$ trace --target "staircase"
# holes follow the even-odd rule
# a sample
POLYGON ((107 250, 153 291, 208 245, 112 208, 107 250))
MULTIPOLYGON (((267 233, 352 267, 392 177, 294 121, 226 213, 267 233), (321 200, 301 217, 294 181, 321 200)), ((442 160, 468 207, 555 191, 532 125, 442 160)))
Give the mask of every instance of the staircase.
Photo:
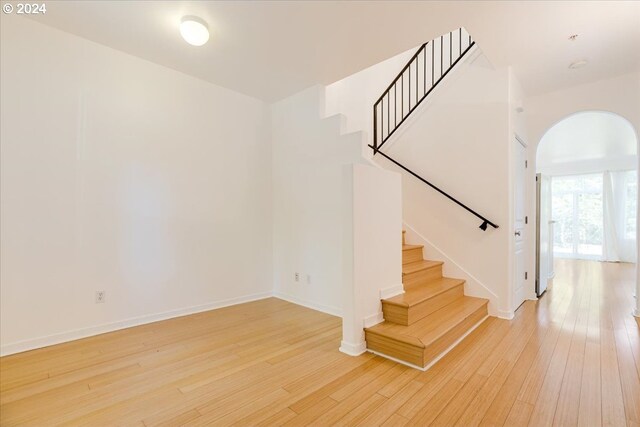
POLYGON ((426 369, 438 360, 455 345, 487 318, 488 314, 487 308, 488 300, 464 296, 464 280, 442 276, 442 262, 423 259, 423 246, 406 244, 403 230, 402 262, 404 294, 382 300, 384 322, 369 328, 365 328, 365 337, 368 349, 383 356, 390 357, 422 369, 426 369))

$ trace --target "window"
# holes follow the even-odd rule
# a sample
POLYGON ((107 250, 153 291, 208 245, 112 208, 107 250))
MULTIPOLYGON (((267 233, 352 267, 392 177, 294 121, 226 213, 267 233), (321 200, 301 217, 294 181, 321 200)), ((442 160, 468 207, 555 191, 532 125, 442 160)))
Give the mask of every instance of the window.
POLYGON ((637 172, 635 171, 629 171, 625 173, 624 192, 625 199, 624 206, 624 235, 625 239, 635 240, 636 236, 636 223, 637 201, 637 172))
POLYGON ((554 229, 554 252, 560 256, 587 258, 597 258, 603 255, 603 178, 602 174, 552 177, 552 217, 556 222, 554 229))

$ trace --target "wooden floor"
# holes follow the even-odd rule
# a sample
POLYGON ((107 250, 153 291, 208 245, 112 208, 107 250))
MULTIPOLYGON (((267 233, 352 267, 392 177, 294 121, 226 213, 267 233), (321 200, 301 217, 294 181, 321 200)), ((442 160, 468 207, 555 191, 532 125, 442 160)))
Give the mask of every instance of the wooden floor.
POLYGON ((338 353, 341 331, 339 319, 275 299, 261 301, 152 324, 2 358, 1 363, 0 425, 23 425, 147 426, 210 425, 242 425, 328 426, 333 425, 391 426, 458 425, 564 426, 583 425, 640 426, 640 336, 638 323, 631 315, 634 267, 630 265, 562 261, 557 264, 555 284, 538 302, 525 302, 512 322, 490 318, 426 373, 368 354, 355 358, 338 353))

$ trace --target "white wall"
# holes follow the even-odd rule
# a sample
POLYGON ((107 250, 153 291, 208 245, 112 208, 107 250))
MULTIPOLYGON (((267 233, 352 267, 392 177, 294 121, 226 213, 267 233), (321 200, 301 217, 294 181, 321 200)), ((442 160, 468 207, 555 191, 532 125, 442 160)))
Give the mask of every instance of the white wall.
POLYGON ((343 313, 343 338, 340 350, 351 355, 358 355, 366 350, 363 327, 369 327, 383 321, 381 302, 382 294, 386 298, 403 292, 402 277, 402 213, 401 176, 397 173, 366 165, 355 164, 348 168, 347 173, 351 178, 351 208, 347 220, 352 222, 351 244, 346 246, 353 248, 351 259, 353 267, 343 291, 344 308, 343 313))
POLYGON ((637 134, 640 127, 640 73, 636 72, 612 78, 575 86, 566 89, 526 98, 524 104, 527 115, 527 126, 533 145, 537 145, 546 131, 562 119, 577 112, 586 111, 608 111, 620 115, 628 120, 634 127, 637 134))
POLYGON ((325 115, 329 116, 342 113, 347 119, 346 132, 364 131, 368 134, 367 138, 371 140, 373 121, 373 105, 384 91, 415 53, 419 47, 415 47, 334 83, 326 86, 326 94, 325 115))
MULTIPOLYGON (((505 69, 494 70, 479 50, 475 50, 432 94, 431 100, 427 100, 389 141, 383 151, 442 189, 499 225, 498 229, 489 228, 485 233, 479 229, 480 220, 408 174, 403 173, 403 219, 410 233, 408 237, 415 243, 425 244, 425 257, 446 261, 444 274, 461 276, 467 280, 465 290, 466 294, 489 298, 491 314, 509 317, 513 309, 510 304, 509 289, 511 285, 509 255, 510 202, 509 135, 511 128, 509 113, 509 71, 505 69)), ((377 155, 375 160, 386 169, 399 170, 377 155)))
POLYGON ((268 295, 272 289, 271 200, 271 169, 267 111, 262 102, 22 18, 2 19, 1 214, 1 353, 9 353, 134 324, 268 295), (106 303, 94 304, 95 290, 106 290, 106 303))
MULTIPOLYGON (((575 86, 525 99, 524 106, 527 113, 527 127, 531 142, 530 147, 529 158, 533 161, 539 142, 546 131, 562 119, 577 112, 586 111, 608 111, 620 115, 628 120, 634 128, 636 135, 640 135, 640 73, 636 72, 594 82, 575 86)), ((532 183, 530 188, 535 189, 535 167, 529 169, 528 181, 532 183)), ((535 215, 535 200, 529 199, 528 211, 530 215, 535 215)), ((636 298, 637 314, 640 314, 640 298, 636 298)), ((638 276, 636 294, 640 294, 640 276, 638 276)), ((529 264, 533 266, 536 258, 530 257, 529 264)), ((640 246, 640 238, 635 240, 640 246)))
POLYGON ((565 175, 602 172, 606 170, 614 171, 635 169, 637 165, 636 153, 638 148, 634 129, 627 120, 613 113, 598 111, 589 111, 577 113, 568 117, 555 125, 545 133, 538 145, 536 156, 536 166, 537 172, 549 175, 565 175))
POLYGON ((351 248, 343 244, 343 236, 352 234, 352 224, 345 213, 349 208, 350 177, 345 174, 345 166, 363 161, 361 154, 363 141, 361 133, 344 134, 344 116, 333 116, 325 119, 321 118, 324 107, 324 87, 314 87, 271 105, 273 182, 273 252, 274 266, 273 277, 276 296, 330 313, 340 315, 342 311, 343 286, 351 285, 345 277, 345 268, 349 268, 351 248), (295 281, 295 272, 299 273, 299 282, 295 281))

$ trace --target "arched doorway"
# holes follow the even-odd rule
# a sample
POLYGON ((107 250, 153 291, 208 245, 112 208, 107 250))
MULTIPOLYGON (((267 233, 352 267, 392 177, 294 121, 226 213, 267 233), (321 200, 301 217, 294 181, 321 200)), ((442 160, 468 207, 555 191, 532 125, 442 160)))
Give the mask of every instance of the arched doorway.
POLYGON ((638 193, 637 164, 638 140, 636 132, 630 122, 622 116, 604 111, 584 111, 567 116, 550 127, 542 137, 536 151, 537 210, 536 251, 536 292, 541 296, 554 273, 554 259, 589 260, 599 262, 620 262, 635 263, 637 259, 637 205, 638 193))

